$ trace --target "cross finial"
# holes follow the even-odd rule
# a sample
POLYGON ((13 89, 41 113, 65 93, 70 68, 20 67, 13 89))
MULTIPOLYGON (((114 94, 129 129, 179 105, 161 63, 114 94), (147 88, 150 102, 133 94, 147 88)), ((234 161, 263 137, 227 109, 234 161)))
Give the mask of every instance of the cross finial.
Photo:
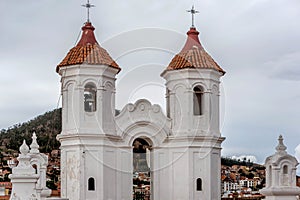
POLYGON ((91 1, 87 0, 87 3, 81 6, 88 8, 87 9, 87 22, 90 22, 90 8, 95 7, 95 5, 90 4, 90 2, 91 1))
POLYGON ((187 12, 190 12, 192 16, 192 27, 194 27, 194 23, 195 19, 194 21, 194 15, 200 12, 194 9, 194 5, 193 5, 191 10, 187 10, 187 12))

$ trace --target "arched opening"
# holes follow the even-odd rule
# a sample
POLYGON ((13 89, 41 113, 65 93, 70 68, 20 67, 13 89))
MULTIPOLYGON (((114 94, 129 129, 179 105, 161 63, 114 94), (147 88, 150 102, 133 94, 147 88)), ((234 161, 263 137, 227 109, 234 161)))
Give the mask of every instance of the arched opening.
POLYGON ((96 110, 96 96, 97 90, 95 85, 91 83, 89 83, 85 85, 84 92, 84 110, 87 112, 95 112, 96 110))
POLYGON ((37 172, 38 169, 36 164, 33 164, 32 166, 35 170, 35 174, 38 174, 38 170, 37 172))
POLYGON ((170 90, 168 89, 166 89, 166 109, 167 117, 171 118, 170 117, 170 90))
POLYGON ((268 176, 268 183, 266 183, 270 186, 272 186, 272 167, 273 166, 269 165, 268 176))
POLYGON ((288 174, 288 167, 289 166, 285 165, 283 167, 283 174, 288 174))
POLYGON ((198 191, 202 191, 202 179, 200 178, 198 178, 196 182, 196 190, 198 191))
POLYGON ((193 94, 193 105, 194 115, 202 115, 203 113, 203 88, 199 86, 195 86, 197 87, 194 87, 193 94))
POLYGON ((283 186, 289 186, 290 184, 289 176, 288 171, 288 165, 284 165, 282 169, 282 180, 281 181, 283 186))
POLYGON ((95 179, 92 177, 91 176, 88 180, 88 191, 95 191, 95 179))
POLYGON ((150 200, 151 188, 151 171, 150 169, 151 165, 150 154, 151 146, 145 139, 141 138, 138 138, 133 141, 132 147, 133 145, 133 199, 136 200, 150 200))

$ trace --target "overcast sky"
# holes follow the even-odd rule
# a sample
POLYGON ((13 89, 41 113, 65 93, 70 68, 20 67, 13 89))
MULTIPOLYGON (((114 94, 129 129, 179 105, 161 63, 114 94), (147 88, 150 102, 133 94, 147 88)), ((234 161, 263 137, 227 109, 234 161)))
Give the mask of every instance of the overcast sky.
MULTIPOLYGON (((278 135, 282 134, 289 153, 295 154, 295 149, 300 142, 300 88, 300 0, 165 0, 122 0, 98 1, 90 1, 97 6, 91 10, 91 20, 96 29, 95 31, 98 42, 106 49, 122 68, 117 80, 117 108, 121 109, 128 102, 133 102, 140 98, 145 98, 164 107, 164 80, 159 76, 175 54, 179 52, 184 44, 187 32, 191 24, 191 16, 186 11, 194 4, 199 13, 196 17, 196 26, 200 33, 200 39, 204 47, 215 60, 228 73, 222 78, 221 125, 221 134, 227 138, 223 145, 223 156, 254 155, 260 163, 264 162, 265 157, 274 153, 278 135)), ((0 104, 0 128, 6 128, 20 122, 24 122, 59 106, 60 76, 55 72, 55 68, 77 41, 81 26, 86 20, 86 10, 79 5, 86 3, 84 0, 29 0, 25 1, 13 0, 0 0, 0 33, 0 89, 1 93, 0 104)))

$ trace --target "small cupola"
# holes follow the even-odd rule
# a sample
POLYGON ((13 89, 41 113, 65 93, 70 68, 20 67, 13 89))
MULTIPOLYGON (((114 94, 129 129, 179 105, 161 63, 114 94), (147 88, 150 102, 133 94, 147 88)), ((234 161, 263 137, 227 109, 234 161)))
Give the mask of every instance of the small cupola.
POLYGON ((82 28, 82 35, 80 40, 75 47, 73 47, 62 61, 56 68, 56 72, 59 72, 60 67, 64 67, 74 65, 84 64, 97 65, 106 65, 117 69, 120 71, 121 69, 118 65, 110 56, 106 50, 100 46, 95 37, 94 32, 95 28, 93 26, 91 22, 87 21, 82 28))
POLYGON ((297 159, 293 156, 288 154, 286 150, 287 148, 283 142, 283 137, 280 135, 278 139, 278 143, 275 154, 268 157, 265 162, 266 172, 266 187, 259 191, 266 196, 266 200, 277 199, 283 200, 296 199, 296 196, 300 194, 300 188, 296 186, 296 172, 298 163, 297 159))
POLYGON ((220 72, 221 72, 224 76, 225 72, 213 59, 205 50, 201 44, 200 40, 199 39, 199 33, 193 25, 187 33, 187 39, 185 44, 183 48, 172 60, 168 66, 166 70, 177 70, 187 68, 194 68, 213 69, 220 72))

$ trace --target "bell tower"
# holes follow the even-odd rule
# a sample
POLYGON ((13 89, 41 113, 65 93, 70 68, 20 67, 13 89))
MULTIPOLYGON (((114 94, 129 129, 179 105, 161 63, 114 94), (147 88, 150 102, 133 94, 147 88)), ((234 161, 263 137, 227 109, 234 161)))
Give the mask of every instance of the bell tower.
POLYGON ((57 66, 56 71, 60 74, 61 78, 62 101, 63 109, 63 121, 62 125, 64 134, 75 134, 79 133, 92 134, 115 134, 115 128, 113 123, 115 104, 115 76, 121 69, 109 55, 106 50, 101 47, 97 42, 94 33, 95 28, 92 26, 91 22, 86 22, 82 29, 82 37, 76 46, 72 48, 62 62, 57 66))
POLYGON ((181 52, 174 57, 168 67, 162 74, 161 76, 166 79, 166 88, 167 92, 166 96, 167 104, 167 115, 173 119, 173 134, 180 136, 211 135, 218 136, 220 135, 219 120, 219 89, 220 79, 225 73, 225 72, 204 49, 198 37, 199 33, 196 29, 194 14, 200 13, 193 8, 187 11, 191 13, 192 17, 192 24, 190 29, 187 33, 187 40, 181 52))
POLYGON ((168 140, 169 152, 169 156, 172 161, 171 171, 173 169, 171 177, 174 179, 170 186, 174 190, 171 198, 186 199, 221 199, 220 188, 221 144, 225 138, 221 137, 219 122, 219 118, 220 78, 226 73, 204 49, 198 37, 199 33, 194 25, 194 15, 198 12, 193 8, 187 12, 191 12, 193 21, 191 28, 187 33, 187 39, 183 48, 172 60, 166 69, 161 75, 166 81, 166 94, 167 116, 172 120, 172 132, 168 140))
POLYGON ((93 24, 88 20, 82 28, 82 35, 80 40, 75 47, 71 49, 61 63, 57 66, 56 71, 61 77, 62 107, 62 132, 57 137, 61 144, 61 172, 62 180, 61 185, 62 197, 72 199, 115 199, 117 185, 108 186, 103 182, 116 175, 116 163, 113 159, 114 155, 106 156, 107 151, 115 153, 114 147, 108 147, 107 142, 117 140, 115 122, 114 118, 115 114, 115 76, 121 70, 116 63, 109 55, 105 49, 100 46, 95 37, 93 24))
POLYGON ((225 73, 223 70, 211 57, 203 48, 198 37, 199 33, 195 27, 191 27, 187 34, 187 40, 181 52, 174 57, 169 65, 162 75, 166 80, 166 87, 167 93, 166 97, 167 103, 167 115, 174 120, 172 124, 174 128, 173 133, 176 135, 188 136, 199 135, 213 135, 218 136, 220 135, 219 126, 219 89, 220 79, 225 73))

